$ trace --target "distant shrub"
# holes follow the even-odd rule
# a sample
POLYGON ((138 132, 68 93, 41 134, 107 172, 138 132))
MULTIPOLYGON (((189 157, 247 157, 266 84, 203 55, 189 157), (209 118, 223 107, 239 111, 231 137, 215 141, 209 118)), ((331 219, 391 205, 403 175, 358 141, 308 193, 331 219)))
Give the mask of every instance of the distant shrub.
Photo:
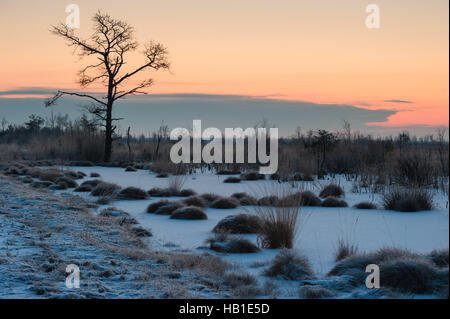
POLYGON ((355 205, 354 204, 354 208, 358 209, 362 209, 373 210, 377 209, 377 208, 376 204, 369 202, 362 202, 355 205))
POLYGON ((185 205, 192 206, 202 207, 203 208, 207 206, 207 203, 205 199, 200 196, 191 196, 182 200, 182 201, 185 205))
POLYGON ((146 212, 149 213, 155 213, 159 208, 168 204, 169 204, 169 201, 165 200, 163 200, 151 204, 147 207, 146 212))
POLYGON ((322 203, 322 207, 348 207, 348 204, 343 200, 333 197, 327 197, 322 203))
POLYGON ((227 197, 229 198, 222 197, 224 198, 219 198, 214 201, 211 205, 212 208, 221 209, 231 209, 235 208, 239 206, 239 201, 236 199, 232 197, 227 197))
POLYGON ((392 173, 394 181, 399 184, 406 186, 425 187, 431 185, 436 174, 432 164, 430 163, 429 159, 424 156, 417 153, 413 153, 411 154, 403 155, 398 158, 394 166, 393 173, 392 173))
POLYGON ((148 196, 147 192, 145 190, 135 187, 128 187, 126 188, 121 190, 118 194, 118 198, 121 199, 140 199, 142 200, 147 198, 148 196))
POLYGON ((218 252, 233 253, 254 253, 259 251, 258 247, 246 238, 236 237, 232 237, 221 234, 213 238, 208 239, 207 241, 210 245, 210 249, 218 252))
POLYGON ((100 177, 100 174, 95 172, 92 172, 90 175, 90 177, 95 178, 100 177))
POLYGON ((156 175, 156 178, 168 178, 168 174, 166 173, 160 173, 156 175))
POLYGON ((136 172, 137 171, 134 167, 130 166, 126 167, 125 171, 128 172, 136 172))
POLYGON ((319 195, 320 198, 324 198, 332 196, 333 197, 340 197, 345 195, 343 188, 336 184, 329 184, 323 188, 319 195))
POLYGON ((238 177, 229 177, 225 179, 224 182, 225 183, 240 183, 241 181, 242 180, 238 177))
POLYGON ((107 196, 111 196, 115 194, 120 188, 121 187, 117 185, 112 183, 102 182, 95 186, 91 192, 91 195, 94 196, 103 196, 101 197, 107 196))
POLYGON ((264 275, 271 277, 276 277, 281 278, 287 280, 294 280, 298 281, 303 280, 307 280, 313 278, 313 274, 312 269, 309 262, 307 258, 296 253, 288 249, 283 249, 278 253, 272 261, 269 268, 264 271, 264 275))
POLYGON ((262 221, 258 216, 247 214, 240 214, 228 216, 217 223, 213 230, 214 233, 244 234, 248 234, 257 233, 260 231, 262 221))
POLYGON ((184 207, 174 210, 169 218, 173 219, 194 220, 205 220, 207 219, 207 215, 205 213, 201 208, 193 206, 186 206, 188 207, 184 207))
POLYGON ((411 189, 395 188, 384 194, 383 200, 384 208, 388 210, 391 210, 403 212, 412 212, 432 210, 433 208, 433 199, 432 194, 428 191, 424 189, 411 189))

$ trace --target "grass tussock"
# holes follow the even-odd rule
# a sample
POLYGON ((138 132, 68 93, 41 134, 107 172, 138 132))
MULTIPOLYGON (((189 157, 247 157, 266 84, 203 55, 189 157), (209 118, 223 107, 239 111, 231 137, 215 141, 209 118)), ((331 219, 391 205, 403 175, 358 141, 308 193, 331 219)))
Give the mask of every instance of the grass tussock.
POLYGON ((250 234, 259 233, 261 229, 262 220, 257 216, 249 214, 240 214, 228 216, 220 221, 218 223, 212 230, 215 233, 244 234, 250 234))
POLYGON ((335 261, 338 262, 343 260, 344 259, 357 254, 358 250, 357 246, 348 242, 349 241, 343 240, 342 238, 338 240, 338 243, 335 255, 335 261))
POLYGON ((332 196, 333 197, 341 197, 345 196, 345 193, 342 187, 336 184, 329 184, 322 189, 319 195, 320 198, 324 198, 332 196))
POLYGON ((144 190, 136 187, 128 187, 126 188, 121 190, 118 194, 118 198, 121 199, 138 199, 143 200, 147 198, 148 197, 148 193, 144 190))
POLYGON ((226 234, 217 234, 213 237, 206 240, 206 242, 210 244, 210 249, 218 252, 229 253, 254 253, 259 252, 260 249, 254 244, 246 238, 233 236, 229 236, 226 234))
POLYGON ((92 197, 93 196, 100 197, 104 197, 111 196, 115 195, 117 191, 121 189, 119 185, 111 183, 103 182, 102 182, 95 186, 91 192, 92 197))
POLYGON ((241 182, 241 178, 237 177, 229 177, 225 179, 224 182, 225 183, 239 183, 241 182))
POLYGON ((383 197, 383 205, 386 210, 392 210, 402 212, 410 212, 425 211, 432 210, 434 206, 433 201, 433 196, 428 190, 416 188, 412 189, 400 188, 394 188, 385 193, 383 197))
POLYGON ((159 208, 168 204, 169 204, 169 201, 167 200, 162 200, 157 202, 149 204, 146 210, 147 213, 155 213, 159 208))
POLYGON ((301 286, 299 290, 299 294, 300 298, 307 299, 321 299, 332 298, 336 296, 336 293, 331 290, 328 289, 323 287, 309 286, 301 286))
POLYGON ((348 205, 345 201, 335 197, 327 197, 322 203, 321 207, 348 207, 348 205))
POLYGON ((181 201, 186 205, 190 206, 194 206, 203 208, 207 206, 207 204, 208 204, 206 200, 200 196, 190 196, 186 198, 181 201))
POLYGON ((238 207, 240 203, 239 202, 236 198, 230 197, 221 197, 215 200, 214 200, 210 206, 211 208, 222 209, 231 209, 236 208, 238 207))
POLYGON ((205 212, 200 207, 190 206, 186 206, 188 207, 184 207, 174 210, 169 218, 173 219, 192 220, 205 220, 208 218, 205 212))
POLYGON ((272 261, 269 267, 264 271, 264 275, 271 277, 281 278, 281 279, 298 281, 310 279, 314 277, 312 269, 309 262, 307 258, 299 254, 292 250, 287 249, 283 249, 278 253, 272 261))
POLYGON ((422 294, 437 293, 444 290, 448 283, 448 270, 444 271, 438 269, 429 258, 429 257, 413 253, 407 250, 395 248, 383 248, 371 253, 356 254, 345 259, 335 265, 328 275, 331 276, 348 276, 354 279, 354 286, 364 285, 367 274, 365 271, 367 265, 372 264, 377 264, 380 268, 380 285, 401 293, 416 294, 422 294))
POLYGON ((354 208, 359 209, 373 210, 377 209, 377 205, 375 203, 367 202, 361 202, 355 205, 354 204, 354 208))

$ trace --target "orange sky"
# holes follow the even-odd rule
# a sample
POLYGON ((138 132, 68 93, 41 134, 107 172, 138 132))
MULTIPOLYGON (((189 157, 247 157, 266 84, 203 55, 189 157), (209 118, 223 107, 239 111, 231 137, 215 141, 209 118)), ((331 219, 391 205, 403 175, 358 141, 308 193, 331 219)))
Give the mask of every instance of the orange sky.
MULTIPOLYGON (((88 35, 90 31, 90 19, 97 9, 101 9, 115 17, 125 19, 135 26, 138 39, 142 42, 152 39, 162 42, 169 48, 173 67, 171 73, 155 74, 157 82, 151 91, 155 93, 190 93, 233 94, 273 97, 283 99, 309 101, 317 103, 345 103, 373 109, 384 108, 402 110, 381 125, 394 126, 421 125, 448 125, 449 107, 449 57, 448 0, 420 0, 370 1, 379 5, 381 10, 381 29, 367 29, 365 25, 365 6, 370 2, 355 0, 337 1, 333 0, 309 1, 289 0, 209 0, 95 1, 75 1, 81 8, 81 35, 88 35), (400 103, 393 100, 409 101, 413 103, 400 103)), ((26 87, 75 88, 76 71, 80 68, 78 59, 63 41, 47 32, 51 24, 66 20, 65 1, 44 1, 2 0, 0 4, 0 36, 3 40, 0 63, 0 91, 26 87)), ((139 63, 140 55, 132 55, 129 64, 139 63)))

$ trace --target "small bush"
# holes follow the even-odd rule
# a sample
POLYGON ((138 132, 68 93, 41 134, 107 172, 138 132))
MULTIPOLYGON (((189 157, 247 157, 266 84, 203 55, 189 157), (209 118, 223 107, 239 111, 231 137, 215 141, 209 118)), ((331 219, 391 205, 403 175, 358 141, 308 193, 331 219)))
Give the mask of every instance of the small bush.
POLYGON ((322 207, 348 207, 348 204, 343 200, 333 197, 327 197, 322 203, 322 207))
POLYGON ((278 277, 287 280, 294 280, 298 281, 303 280, 307 280, 313 278, 313 273, 309 262, 307 258, 287 249, 283 249, 278 253, 272 261, 270 267, 264 271, 264 275, 271 277, 278 277))
POLYGON ((241 181, 242 180, 238 177, 229 177, 225 179, 224 182, 225 183, 240 183, 241 181))
POLYGON ((92 172, 90 175, 90 177, 95 178, 100 177, 100 174, 95 172, 92 172))
POLYGON ((111 196, 115 194, 119 189, 122 189, 118 185, 111 183, 101 182, 91 191, 91 195, 100 197, 111 196))
POLYGON ((149 213, 155 213, 159 208, 168 204, 169 204, 169 201, 165 200, 163 200, 151 204, 147 207, 146 212, 149 213))
POLYGON ((193 206, 186 206, 188 207, 183 207, 173 211, 170 217, 172 219, 195 220, 205 220, 207 219, 207 215, 205 213, 201 208, 193 206))
POLYGON ((362 209, 373 210, 377 209, 377 208, 376 204, 369 202, 362 202, 355 205, 354 204, 354 208, 358 209, 362 209))
POLYGON ((412 212, 432 210, 434 205, 433 204, 433 199, 432 195, 429 191, 422 189, 409 189, 397 188, 385 193, 383 199, 384 208, 387 210, 391 210, 403 212, 412 212))
POLYGON ((315 194, 310 191, 304 191, 299 193, 291 194, 286 196, 280 200, 282 206, 321 206, 322 201, 315 194))
POLYGON ((332 196, 333 197, 340 197, 345 195, 345 193, 344 191, 339 185, 335 184, 329 184, 323 188, 319 195, 320 198, 324 198, 332 196))
POLYGON ((191 206, 195 206, 203 208, 207 206, 207 203, 205 199, 204 199, 200 196, 191 196, 182 200, 182 202, 186 205, 191 206))
POLYGON ((130 166, 126 167, 125 171, 128 172, 136 172, 137 171, 134 167, 130 166))
POLYGON ((174 194, 180 194, 186 181, 187 177, 186 175, 172 175, 174 176, 170 176, 167 183, 168 183, 168 189, 174 194))
POLYGON ((210 249, 218 252, 233 253, 254 253, 259 251, 258 247, 246 238, 236 237, 229 237, 225 235, 220 235, 212 238, 207 241, 210 245, 210 249))
POLYGON ((258 216, 247 214, 239 214, 237 215, 232 215, 227 217, 223 219, 214 227, 213 232, 216 233, 243 234, 251 234, 260 232, 262 221, 258 216))
POLYGON ((156 178, 168 178, 168 174, 166 173, 160 173, 156 175, 156 178))
POLYGON ((232 197, 227 197, 229 198, 219 198, 214 201, 211 205, 212 208, 221 209, 231 209, 235 208, 239 206, 239 201, 236 199, 232 197))
POLYGON ((148 195, 146 191, 136 187, 128 187, 126 188, 121 190, 118 194, 118 198, 123 199, 145 199, 149 196, 148 195))

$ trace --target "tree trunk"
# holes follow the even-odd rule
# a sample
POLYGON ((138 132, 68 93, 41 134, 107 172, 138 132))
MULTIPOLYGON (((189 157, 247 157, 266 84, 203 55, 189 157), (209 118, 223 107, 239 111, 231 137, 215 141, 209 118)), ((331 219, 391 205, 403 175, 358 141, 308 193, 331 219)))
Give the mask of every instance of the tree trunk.
POLYGON ((111 160, 112 148, 112 103, 108 103, 107 108, 106 120, 105 127, 105 139, 104 162, 110 162, 111 160))

